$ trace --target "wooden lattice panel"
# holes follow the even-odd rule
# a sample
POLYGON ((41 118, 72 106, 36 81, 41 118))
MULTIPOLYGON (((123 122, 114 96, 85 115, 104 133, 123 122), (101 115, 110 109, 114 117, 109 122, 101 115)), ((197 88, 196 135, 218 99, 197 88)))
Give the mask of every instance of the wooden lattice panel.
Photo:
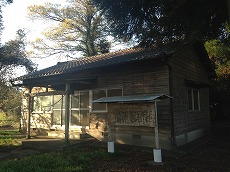
POLYGON ((141 103, 136 103, 134 104, 112 104, 108 105, 108 107, 109 123, 113 125, 119 125, 138 126, 145 126, 154 127, 155 125, 155 115, 154 104, 150 103, 145 103, 147 104, 141 103))

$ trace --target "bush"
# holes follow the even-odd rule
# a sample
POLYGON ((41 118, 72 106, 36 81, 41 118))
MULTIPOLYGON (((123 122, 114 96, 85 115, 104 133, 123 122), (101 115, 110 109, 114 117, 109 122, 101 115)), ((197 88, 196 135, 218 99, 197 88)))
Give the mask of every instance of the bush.
POLYGON ((19 129, 20 125, 20 121, 18 117, 19 116, 16 116, 12 114, 7 114, 3 112, 0 112, 0 127, 16 128, 19 129))

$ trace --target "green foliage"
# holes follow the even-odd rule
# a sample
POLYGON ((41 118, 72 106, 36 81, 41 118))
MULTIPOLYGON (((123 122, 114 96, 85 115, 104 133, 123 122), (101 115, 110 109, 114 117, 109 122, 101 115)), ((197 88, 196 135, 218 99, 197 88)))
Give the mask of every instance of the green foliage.
POLYGON ((223 65, 228 63, 230 59, 230 49, 229 45, 228 45, 225 43, 219 40, 215 39, 214 40, 210 40, 205 42, 205 46, 210 58, 211 58, 212 61, 218 66, 223 65))
POLYGON ((216 89, 221 90, 230 90, 230 47, 227 42, 219 40, 209 40, 211 41, 207 41, 205 44, 206 49, 211 60, 215 63, 216 69, 217 77, 214 81, 214 85, 216 89))
POLYGON ((34 65, 31 60, 28 59, 26 54, 25 49, 24 40, 25 34, 23 30, 18 30, 17 32, 17 36, 18 36, 15 40, 11 40, 7 42, 1 47, 0 48, 0 70, 1 74, 11 73, 11 72, 14 68, 18 66, 22 66, 26 68, 28 72, 34 71, 35 70, 34 65))
POLYGON ((4 45, 0 47, 0 110, 2 110, 6 113, 14 114, 19 116, 20 112, 21 100, 21 95, 19 91, 17 88, 13 88, 8 81, 12 78, 15 73, 15 68, 19 66, 22 66, 26 68, 28 72, 34 71, 35 69, 34 65, 31 60, 28 59, 26 54, 25 51, 25 47, 24 42, 25 34, 24 30, 18 30, 17 33, 17 38, 8 42, 4 45))
POLYGON ((4 83, 0 83, 0 105, 1 109, 3 112, 8 114, 8 116, 13 115, 15 118, 15 120, 19 120, 22 99, 20 91, 16 88, 11 86, 9 86, 4 83))
POLYGON ((62 172, 73 171, 77 171, 81 172, 88 171, 92 171, 93 167, 93 165, 96 161, 99 158, 104 159, 109 157, 109 154, 102 149, 100 149, 96 151, 73 151, 65 153, 49 153, 41 155, 36 155, 32 156, 19 160, 15 161, 15 160, 10 161, 0 162, 0 168, 2 172, 6 171, 9 172, 18 171, 19 168, 21 172, 29 172, 34 171, 38 172, 49 171, 58 171, 62 172))
POLYGON ((108 20, 112 22, 111 27, 111 31, 116 35, 123 38, 128 39, 135 37, 141 45, 151 45, 160 42, 165 42, 172 41, 176 39, 187 38, 202 38, 200 39, 209 38, 216 38, 219 36, 222 25, 228 20, 227 1, 205 0, 141 0, 143 1, 135 0, 93 0, 95 4, 103 10, 108 20))
POLYGON ((217 39, 206 41, 205 46, 209 56, 211 60, 215 63, 217 76, 213 81, 213 87, 211 90, 210 95, 211 113, 213 118, 220 117, 230 117, 229 97, 230 95, 230 51, 229 28, 229 24, 226 24, 225 28, 225 32, 227 36, 223 39, 221 39, 217 40, 217 39))
POLYGON ((30 18, 35 19, 40 19, 55 22, 54 26, 50 28, 43 32, 44 36, 51 42, 48 42, 43 39, 38 38, 32 43, 35 49, 44 53, 48 56, 52 55, 63 54, 71 57, 77 53, 81 53, 85 56, 90 56, 102 53, 109 52, 110 45, 107 40, 106 37, 108 33, 107 30, 107 25, 102 12, 92 5, 91 0, 68 0, 69 4, 63 7, 57 4, 48 3, 44 6, 40 5, 29 6, 29 14, 30 18), (52 42, 52 45, 49 43, 52 42))
POLYGON ((7 120, 6 116, 4 112, 0 112, 0 121, 5 120, 3 121, 7 120))

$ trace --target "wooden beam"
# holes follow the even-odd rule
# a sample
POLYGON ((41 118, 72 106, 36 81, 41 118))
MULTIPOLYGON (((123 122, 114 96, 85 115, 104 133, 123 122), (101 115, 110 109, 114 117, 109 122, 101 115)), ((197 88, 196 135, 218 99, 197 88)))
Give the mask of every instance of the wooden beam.
POLYGON ((63 95, 67 93, 64 91, 51 91, 49 92, 45 92, 33 93, 30 95, 35 96, 43 96, 56 95, 63 95))
POLYGON ((64 80, 72 83, 80 84, 89 85, 93 83, 90 81, 84 81, 73 79, 68 79, 64 80))
POLYGON ((70 115, 69 117, 70 113, 69 109, 70 105, 70 84, 68 83, 66 83, 65 88, 66 93, 65 98, 65 144, 69 145, 69 129, 70 115))
POLYGON ((75 83, 84 84, 89 85, 87 84, 92 84, 92 81, 96 79, 95 78, 94 76, 90 76, 86 75, 85 77, 79 76, 77 76, 73 74, 71 75, 66 75, 50 76, 38 78, 34 78, 28 79, 23 80, 23 84, 21 85, 30 86, 38 87, 36 86, 46 87, 48 85, 65 85, 65 83, 75 83))

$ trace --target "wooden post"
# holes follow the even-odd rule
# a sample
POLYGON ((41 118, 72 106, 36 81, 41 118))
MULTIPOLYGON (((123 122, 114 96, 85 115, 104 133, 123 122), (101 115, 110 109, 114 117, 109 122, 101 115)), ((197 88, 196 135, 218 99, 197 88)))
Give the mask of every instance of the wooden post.
POLYGON ((159 144, 159 136, 158 125, 158 121, 157 106, 157 102, 155 99, 155 106, 154 104, 155 108, 155 149, 153 150, 154 156, 154 162, 157 163, 162 163, 162 157, 161 150, 159 144))
POLYGON ((63 125, 63 99, 64 95, 62 95, 61 104, 61 128, 63 125))
POLYGON ((155 108, 155 143, 156 149, 159 149, 159 138, 158 123, 158 118, 157 109, 157 105, 156 100, 154 104, 155 108))
POLYGON ((66 95, 65 96, 65 144, 67 144, 68 146, 69 142, 69 122, 70 118, 69 114, 70 115, 69 111, 70 103, 70 84, 68 83, 66 83, 65 88, 66 95))
POLYGON ((32 110, 31 107, 32 109, 31 104, 31 94, 32 88, 27 88, 29 89, 28 98, 28 107, 27 122, 27 126, 26 139, 30 139, 31 138, 30 134, 31 128, 30 122, 31 124, 31 114, 32 110))

